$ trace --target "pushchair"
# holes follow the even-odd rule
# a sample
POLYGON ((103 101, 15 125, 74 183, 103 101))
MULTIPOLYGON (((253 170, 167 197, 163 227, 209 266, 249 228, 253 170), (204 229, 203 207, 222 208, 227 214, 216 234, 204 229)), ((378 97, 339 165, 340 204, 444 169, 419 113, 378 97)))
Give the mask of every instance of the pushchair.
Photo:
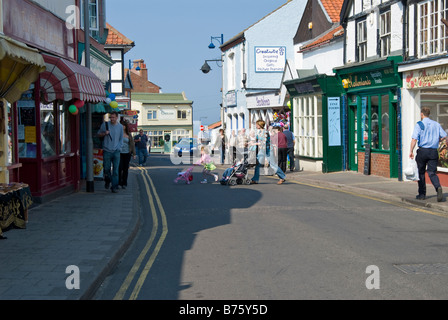
POLYGON ((237 162, 230 168, 228 169, 232 169, 230 173, 227 178, 226 174, 220 182, 223 185, 229 185, 233 186, 239 184, 239 185, 243 184, 247 184, 247 185, 251 184, 251 180, 248 177, 248 170, 250 166, 248 162, 248 157, 246 152, 243 157, 243 161, 237 162))
POLYGON ((177 183, 180 181, 184 181, 187 183, 185 184, 190 184, 190 183, 193 179, 192 170, 193 172, 194 166, 192 166, 186 170, 178 173, 176 179, 174 179, 174 182, 177 183))

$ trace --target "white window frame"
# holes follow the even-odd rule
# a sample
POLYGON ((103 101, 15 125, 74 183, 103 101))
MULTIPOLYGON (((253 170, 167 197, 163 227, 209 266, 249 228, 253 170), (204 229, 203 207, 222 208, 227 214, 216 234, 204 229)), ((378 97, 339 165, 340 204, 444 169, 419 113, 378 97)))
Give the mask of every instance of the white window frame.
POLYGON ((148 110, 147 113, 147 120, 150 121, 157 120, 157 110, 148 110), (151 113, 151 118, 149 118, 149 116, 151 113))
POLYGON ((380 46, 381 44, 380 51, 380 56, 383 57, 389 56, 391 49, 391 11, 389 10, 380 15, 380 46))
POLYGON ((235 54, 234 52, 230 52, 228 55, 228 59, 227 78, 227 83, 228 89, 227 91, 235 90, 235 82, 236 68, 235 63, 236 65, 235 54))
POLYGON ((360 62, 365 61, 367 58, 367 22, 364 18, 364 20, 357 22, 357 40, 358 60, 360 62))
POLYGON ((441 21, 442 18, 448 19, 448 1, 444 0, 427 0, 429 1, 422 2, 417 5, 418 24, 417 28, 418 32, 418 54, 420 58, 447 53, 448 43, 448 39, 447 30, 445 26, 441 21))
POLYGON ((298 145, 294 152, 300 156, 314 158, 323 158, 323 143, 322 120, 322 96, 312 95, 305 95, 295 98, 294 99, 295 131, 295 135, 298 145))
MULTIPOLYGON (((89 15, 90 27, 90 31, 99 31, 99 0, 88 0, 89 4, 89 15), (92 19, 96 19, 96 26, 92 26, 92 19), (95 15, 92 15, 92 7, 94 7, 95 11, 95 15)), ((81 0, 81 15, 80 13, 81 21, 81 29, 85 30, 84 29, 84 2, 85 1, 81 0)))

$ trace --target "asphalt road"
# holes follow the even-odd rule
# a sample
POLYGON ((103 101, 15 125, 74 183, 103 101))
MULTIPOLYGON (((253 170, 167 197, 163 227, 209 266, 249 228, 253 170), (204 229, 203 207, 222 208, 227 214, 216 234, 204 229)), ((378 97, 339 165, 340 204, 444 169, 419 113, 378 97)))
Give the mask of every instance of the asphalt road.
POLYGON ((193 184, 173 183, 177 172, 189 166, 172 166, 168 156, 151 155, 149 168, 132 169, 140 182, 143 225, 138 237, 120 264, 108 278, 98 292, 96 299, 141 300, 232 300, 365 299, 447 299, 448 269, 448 219, 369 198, 326 189, 297 184, 288 180, 284 185, 277 185, 274 177, 262 177, 258 185, 225 187, 218 183, 200 184, 201 175, 199 167, 195 169, 193 184))

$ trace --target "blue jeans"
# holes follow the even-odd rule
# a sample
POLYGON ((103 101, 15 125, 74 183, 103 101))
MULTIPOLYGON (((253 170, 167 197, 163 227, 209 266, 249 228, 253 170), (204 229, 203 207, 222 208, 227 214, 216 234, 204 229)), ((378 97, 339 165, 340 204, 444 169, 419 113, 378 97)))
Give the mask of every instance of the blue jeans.
POLYGON ((139 165, 145 165, 147 160, 148 154, 148 152, 146 148, 138 148, 137 151, 138 156, 139 160, 139 165))
POLYGON ((114 152, 103 151, 103 170, 104 180, 108 183, 112 182, 112 189, 116 189, 118 188, 119 180, 119 172, 120 154, 120 150, 118 150, 114 152))
MULTIPOLYGON (((279 178, 284 180, 286 179, 286 175, 285 174, 277 164, 274 157, 272 153, 271 154, 268 158, 267 157, 270 166, 276 173, 279 178)), ((260 164, 257 160, 257 163, 254 171, 254 175, 251 180, 258 182, 259 181, 260 173, 260 164)), ((264 163, 264 154, 259 153, 258 160, 264 163)))

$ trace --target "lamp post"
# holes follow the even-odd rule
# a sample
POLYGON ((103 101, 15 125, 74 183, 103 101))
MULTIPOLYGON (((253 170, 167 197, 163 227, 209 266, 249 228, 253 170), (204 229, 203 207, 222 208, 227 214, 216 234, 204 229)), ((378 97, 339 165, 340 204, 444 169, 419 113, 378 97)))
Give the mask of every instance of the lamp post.
MULTIPOLYGON (((88 102, 86 102, 86 154, 86 191, 92 193, 94 192, 94 185, 93 162, 93 149, 92 126, 92 115, 91 104, 88 102)), ((84 23, 85 45, 85 67, 90 69, 90 36, 89 1, 87 0, 83 0, 84 8, 84 23)))

